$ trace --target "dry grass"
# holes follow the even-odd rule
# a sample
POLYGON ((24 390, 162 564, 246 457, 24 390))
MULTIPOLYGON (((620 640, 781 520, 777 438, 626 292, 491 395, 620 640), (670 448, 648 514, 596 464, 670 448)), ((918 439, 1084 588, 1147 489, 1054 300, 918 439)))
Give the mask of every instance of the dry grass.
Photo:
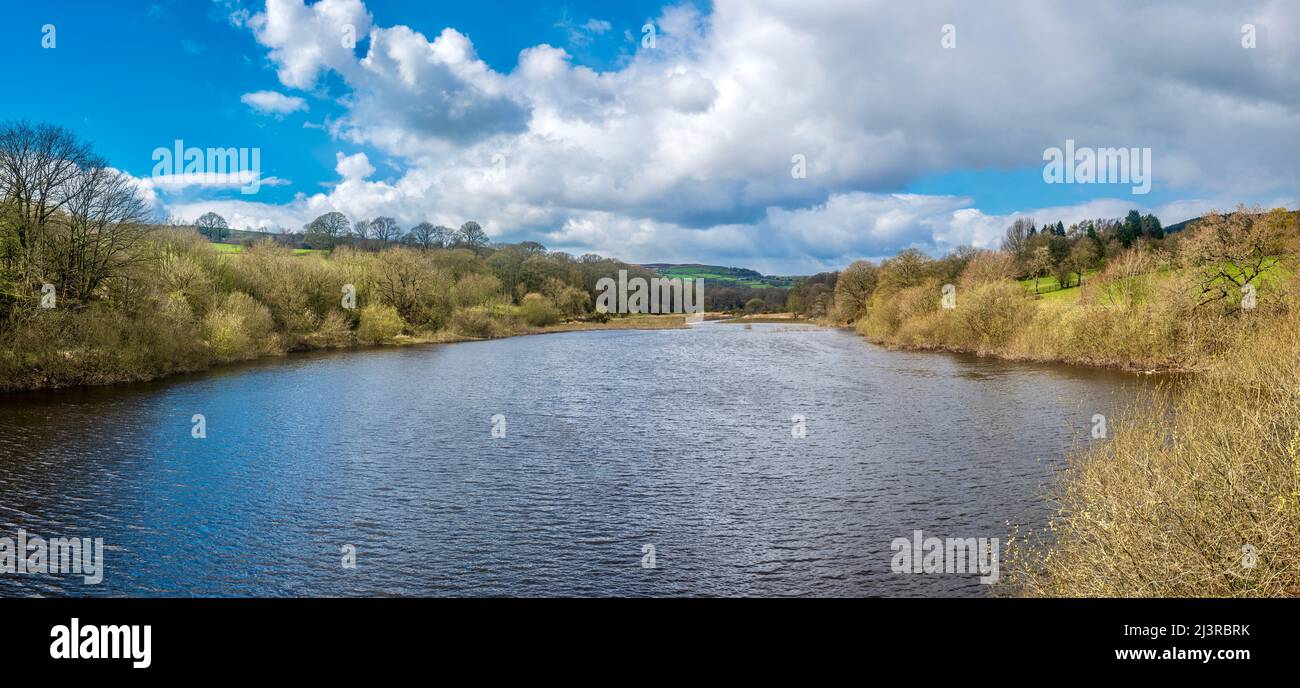
POLYGON ((1257 322, 1258 330, 1246 330, 1229 352, 1218 357, 1181 389, 1159 388, 1109 428, 1110 439, 1079 450, 1062 476, 1056 491, 1057 511, 1045 531, 1015 534, 1006 552, 1004 594, 1047 596, 1300 596, 1300 318, 1290 315, 1257 322))
POLYGON ((889 346, 967 351, 1013 359, 1056 361, 1147 370, 1189 370, 1196 374, 1153 390, 1119 418, 1109 419, 1108 438, 1080 445, 1052 491, 1056 512, 1045 529, 1028 532, 1013 531, 1002 562, 1005 575, 999 594, 1035 596, 1300 596, 1300 302, 1294 276, 1262 287, 1257 307, 1244 310, 1235 298, 1200 306, 1195 274, 1135 258, 1117 261, 1071 301, 1031 299, 1010 281, 967 285, 957 291, 956 309, 941 309, 938 285, 928 284, 874 296, 868 315, 857 323, 860 334, 889 346))

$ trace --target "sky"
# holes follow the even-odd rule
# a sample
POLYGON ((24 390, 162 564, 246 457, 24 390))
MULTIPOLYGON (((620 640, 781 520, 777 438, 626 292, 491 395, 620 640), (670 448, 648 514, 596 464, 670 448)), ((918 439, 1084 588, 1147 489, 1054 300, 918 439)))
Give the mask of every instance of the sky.
POLYGON ((1023 1, 728 0, 684 2, 318 0, 156 0, 20 2, 3 0, 0 58, 7 86, 0 117, 61 124, 92 142, 109 164, 136 177, 159 217, 190 221, 212 210, 240 229, 298 229, 323 212, 340 211, 354 220, 389 214, 406 228, 424 220, 453 227, 475 219, 496 242, 535 241, 576 255, 593 252, 633 262, 694 262, 753 268, 768 274, 809 274, 915 247, 938 256, 962 244, 993 248, 1015 216, 1031 216, 1040 224, 1153 212, 1167 225, 1241 203, 1296 208, 1300 201, 1300 4, 1290 0, 1105 2, 1023 1), (1077 148, 1150 150, 1149 193, 1121 183, 1047 183, 1044 157, 1070 140, 1077 148), (259 183, 254 194, 222 179, 175 177, 155 153, 186 146, 257 150, 259 183))

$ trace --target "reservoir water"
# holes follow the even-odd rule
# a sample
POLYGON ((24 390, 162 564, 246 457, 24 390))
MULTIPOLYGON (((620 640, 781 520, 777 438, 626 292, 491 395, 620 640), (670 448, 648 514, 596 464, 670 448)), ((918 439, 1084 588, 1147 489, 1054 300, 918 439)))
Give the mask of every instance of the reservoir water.
POLYGON ((928 537, 1006 537, 1008 521, 1041 526, 1050 510, 1043 494, 1072 446, 1088 442, 1094 413, 1110 416, 1128 403, 1143 382, 1128 374, 1062 366, 1018 364, 969 356, 884 350, 844 331, 790 325, 704 323, 685 330, 576 332, 457 344, 294 355, 144 384, 0 396, 0 537, 103 537, 105 570, 98 586, 75 575, 0 574, 0 595, 264 596, 485 595, 972 596, 987 591, 973 575, 896 574, 890 570, 891 542, 921 529, 928 537), (195 438, 195 415, 202 415, 205 437, 195 438), (355 550, 355 567, 344 566, 348 545, 355 550))

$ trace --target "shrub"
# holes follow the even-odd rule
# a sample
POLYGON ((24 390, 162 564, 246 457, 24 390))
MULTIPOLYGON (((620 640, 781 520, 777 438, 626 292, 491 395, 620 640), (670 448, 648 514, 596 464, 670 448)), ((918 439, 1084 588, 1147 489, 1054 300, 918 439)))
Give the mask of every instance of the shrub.
POLYGON ((389 343, 404 331, 405 324, 395 308, 389 305, 377 304, 369 304, 361 310, 360 322, 357 332, 357 339, 364 344, 376 344, 389 343))
POLYGON ((501 300, 503 293, 503 286, 500 280, 494 276, 475 273, 463 277, 456 283, 452 293, 454 306, 462 309, 488 305, 495 301, 501 300))
POLYGON ((560 322, 561 314, 558 308, 546 297, 537 293, 529 293, 523 298, 521 306, 521 315, 526 323, 535 327, 540 327, 560 322))
POLYGON ((351 321, 339 311, 330 311, 325 316, 318 327, 303 340, 307 345, 317 348, 337 348, 349 346, 355 341, 355 335, 351 328, 351 321))
POLYGON ((450 318, 450 327, 455 333, 465 337, 482 338, 490 338, 507 336, 512 333, 512 329, 503 318, 484 307, 459 310, 450 318))
POLYGON ((991 281, 963 289, 959 293, 956 307, 952 312, 958 326, 958 335, 963 346, 981 351, 1002 346, 1030 319, 1033 309, 1022 287, 1017 283, 1009 281, 991 281))
POLYGON ((203 332, 212 355, 216 360, 224 362, 249 358, 278 348, 278 341, 274 334, 274 321, 268 308, 243 292, 232 292, 225 296, 218 307, 208 313, 203 322, 203 332))
POLYGON ((1110 440, 1094 443, 1075 454, 1055 493, 1059 506, 1045 531, 1014 532, 1004 557, 1004 594, 1059 596, 1300 596, 1300 447, 1300 324, 1293 313, 1241 338, 1195 378, 1179 386, 1163 386, 1110 423, 1110 440))
POLYGON ((1002 251, 981 250, 976 253, 967 264, 958 281, 960 285, 968 289, 985 283, 1005 281, 1013 279, 1018 271, 1014 257, 1007 253, 1002 251))
POLYGON ((543 294, 553 302, 560 311, 562 316, 571 318, 583 315, 591 301, 590 296, 585 290, 569 285, 556 278, 548 278, 543 288, 543 294))

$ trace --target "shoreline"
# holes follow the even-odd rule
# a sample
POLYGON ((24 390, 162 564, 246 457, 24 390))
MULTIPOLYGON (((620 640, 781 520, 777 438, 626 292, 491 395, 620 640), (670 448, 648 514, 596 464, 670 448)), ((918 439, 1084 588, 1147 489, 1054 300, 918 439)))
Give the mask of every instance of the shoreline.
POLYGON ((892 342, 878 339, 859 333, 852 326, 840 326, 839 328, 855 333, 864 340, 874 345, 891 350, 933 353, 947 353, 971 355, 1011 362, 1057 364, 1096 369, 1110 370, 1143 375, 1195 375, 1199 369, 1194 367, 1115 360, 1105 361, 1084 360, 1058 356, 1045 356, 1017 355, 994 349, 976 349, 938 344, 925 344, 892 342))
MULTIPOLYGON (((228 366, 265 360, 297 353, 334 351, 345 352, 410 346, 465 343, 517 337, 584 331, 684 329, 688 327, 683 315, 635 315, 602 322, 573 321, 542 327, 532 327, 501 337, 470 337, 445 330, 416 336, 402 335, 387 343, 369 344, 354 343, 343 346, 301 346, 248 358, 213 363, 203 366, 177 368, 146 375, 125 375, 69 384, 48 384, 7 388, 0 386, 0 396, 19 393, 99 387, 155 381, 172 377, 221 369, 228 366)), ((1191 375, 1198 371, 1193 367, 1122 361, 1104 361, 1080 360, 1056 356, 1022 356, 995 349, 976 349, 938 344, 895 342, 874 338, 857 331, 852 325, 843 325, 799 317, 789 313, 740 316, 717 312, 704 313, 705 321, 726 324, 798 324, 837 329, 855 334, 866 342, 889 350, 929 353, 943 353, 969 355, 1009 362, 1069 365, 1078 367, 1119 371, 1139 375, 1191 375)))
MULTIPOLYGON (((196 373, 208 372, 235 365, 251 363, 300 353, 319 352, 346 352, 411 346, 464 343, 569 332, 612 330, 642 330, 683 329, 687 327, 683 315, 635 315, 628 317, 611 319, 605 322, 582 322, 576 321, 541 327, 532 327, 500 337, 471 337, 446 331, 415 336, 400 335, 390 342, 374 344, 353 343, 345 346, 299 346, 276 352, 245 358, 211 363, 204 366, 180 367, 145 375, 126 375, 70 384, 53 384, 7 387, 0 384, 0 395, 18 395, 24 393, 101 387, 149 382, 196 373)), ((3 356, 11 352, 0 352, 3 356)))

